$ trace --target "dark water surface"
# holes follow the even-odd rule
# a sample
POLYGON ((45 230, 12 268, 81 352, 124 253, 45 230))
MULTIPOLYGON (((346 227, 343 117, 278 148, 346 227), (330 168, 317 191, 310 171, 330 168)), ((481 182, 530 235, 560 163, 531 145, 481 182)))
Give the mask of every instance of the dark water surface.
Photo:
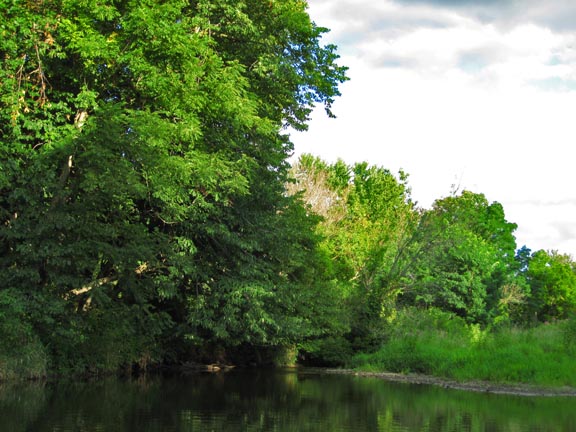
POLYGON ((0 431, 5 432, 134 431, 150 432, 163 431, 357 431, 416 431, 439 432, 482 431, 499 432, 576 431, 576 399, 567 397, 542 398, 472 393, 429 386, 387 382, 376 378, 321 374, 299 370, 275 371, 234 371, 229 373, 158 376, 135 379, 109 379, 92 382, 37 383, 22 385, 0 385, 0 431))

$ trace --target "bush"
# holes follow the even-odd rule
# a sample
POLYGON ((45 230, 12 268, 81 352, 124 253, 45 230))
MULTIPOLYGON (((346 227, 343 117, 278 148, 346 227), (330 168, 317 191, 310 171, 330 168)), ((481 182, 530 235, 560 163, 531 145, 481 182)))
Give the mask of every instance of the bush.
POLYGON ((121 370, 130 370, 134 364, 145 370, 147 364, 160 360, 160 348, 158 344, 161 331, 170 324, 168 318, 158 314, 148 313, 137 306, 128 307, 120 304, 111 304, 106 308, 95 308, 75 316, 68 316, 67 322, 63 322, 56 331, 51 334, 52 369, 56 372, 66 374, 84 374, 95 375, 111 373, 121 370))
POLYGON ((564 330, 563 334, 564 338, 564 344, 568 352, 572 354, 576 355, 576 314, 566 321, 564 330))
POLYGON ((312 366, 326 366, 333 367, 345 365, 349 362, 352 356, 352 349, 348 340, 341 336, 333 336, 325 338, 307 342, 301 346, 300 355, 300 359, 301 363, 312 366))
POLYGON ((47 356, 43 346, 34 331, 31 324, 27 319, 24 299, 15 290, 5 289, 0 292, 0 380, 15 379, 37 379, 45 376, 47 372, 47 356))
POLYGON ((466 353, 464 352, 472 339, 472 332, 463 319, 452 314, 435 309, 421 310, 414 308, 408 308, 398 313, 396 318, 389 326, 387 333, 388 342, 383 345, 378 351, 372 354, 363 354, 355 356, 349 364, 353 367, 359 367, 372 370, 384 370, 393 372, 412 373, 437 374, 439 370, 446 374, 450 373, 454 363, 460 363, 465 362, 466 353))

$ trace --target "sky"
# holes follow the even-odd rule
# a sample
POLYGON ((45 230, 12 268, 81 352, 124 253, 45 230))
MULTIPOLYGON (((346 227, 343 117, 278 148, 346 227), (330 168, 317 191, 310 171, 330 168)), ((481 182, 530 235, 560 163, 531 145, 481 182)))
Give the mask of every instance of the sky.
POLYGON ((337 44, 340 64, 349 67, 349 80, 341 86, 341 95, 333 105, 334 119, 328 118, 321 107, 313 112, 308 131, 290 133, 295 148, 294 159, 303 153, 310 153, 330 162, 341 159, 350 164, 365 161, 396 173, 401 169, 408 174, 413 198, 421 208, 430 208, 434 200, 450 195, 453 190, 483 193, 489 201, 502 203, 508 221, 519 225, 515 233, 518 247, 525 245, 534 252, 541 249, 576 256, 576 158, 574 152, 576 137, 576 0, 309 0, 309 14, 317 25, 331 29, 321 42, 337 44))

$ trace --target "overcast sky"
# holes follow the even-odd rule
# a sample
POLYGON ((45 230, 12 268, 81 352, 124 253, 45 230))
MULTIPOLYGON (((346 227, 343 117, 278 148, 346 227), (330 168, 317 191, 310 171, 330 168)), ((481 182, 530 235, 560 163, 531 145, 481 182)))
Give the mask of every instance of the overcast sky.
POLYGON ((296 155, 311 153, 331 162, 340 158, 347 162, 365 161, 397 172, 400 168, 408 173, 413 197, 421 207, 429 208, 433 200, 449 195, 453 186, 485 194, 490 202, 497 201, 503 205, 507 220, 518 224, 516 235, 518 247, 525 245, 534 250, 554 250, 576 256, 576 159, 574 153, 576 134, 576 0, 309 0, 309 13, 316 24, 332 29, 322 42, 338 44, 341 64, 348 66, 350 80, 341 87, 342 95, 333 106, 337 119, 328 119, 321 108, 315 112, 307 133, 291 133, 296 155))

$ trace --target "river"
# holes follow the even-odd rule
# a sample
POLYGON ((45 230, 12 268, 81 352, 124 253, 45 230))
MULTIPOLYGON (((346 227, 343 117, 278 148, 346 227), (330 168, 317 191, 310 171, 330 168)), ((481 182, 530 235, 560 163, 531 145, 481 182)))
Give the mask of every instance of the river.
POLYGON ((568 397, 532 397, 474 393, 425 385, 387 382, 377 378, 324 374, 306 370, 289 369, 285 370, 232 371, 225 373, 209 373, 158 375, 128 379, 111 378, 87 382, 69 381, 0 385, 0 431, 5 432, 81 432, 112 432, 267 431, 315 431, 328 432, 399 431, 453 432, 470 431, 551 432, 576 431, 576 399, 568 397))

